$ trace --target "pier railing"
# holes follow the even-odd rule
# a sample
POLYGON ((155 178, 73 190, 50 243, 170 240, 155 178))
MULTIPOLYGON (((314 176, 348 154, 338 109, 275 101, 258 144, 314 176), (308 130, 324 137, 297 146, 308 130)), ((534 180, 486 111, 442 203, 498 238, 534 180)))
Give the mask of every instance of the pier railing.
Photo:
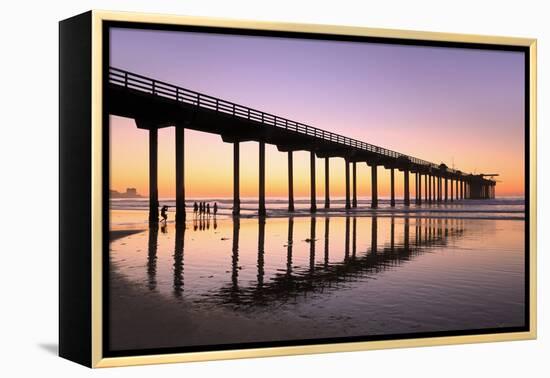
MULTIPOLYGON (((301 134, 340 144, 392 158, 404 158, 415 164, 432 168, 438 169, 439 165, 401 153, 331 132, 275 115, 188 89, 113 67, 109 67, 109 83, 122 86, 126 88, 173 100, 213 111, 263 124, 281 128, 301 134)), ((455 169, 447 168, 447 172, 456 173, 455 169)))

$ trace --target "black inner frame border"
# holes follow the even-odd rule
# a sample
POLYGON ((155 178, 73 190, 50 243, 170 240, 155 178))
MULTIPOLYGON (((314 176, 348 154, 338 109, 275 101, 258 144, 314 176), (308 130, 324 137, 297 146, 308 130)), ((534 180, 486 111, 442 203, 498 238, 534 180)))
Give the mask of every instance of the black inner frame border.
POLYGON ((530 70, 530 48, 526 46, 440 41, 383 37, 340 35, 320 33, 279 31, 203 26, 179 25, 117 21, 102 21, 102 50, 103 54, 102 65, 102 104, 103 108, 102 121, 102 214, 103 218, 102 263, 103 272, 102 305, 102 357, 120 357, 164 354, 281 347, 373 341, 417 339, 457 336, 495 334, 530 331, 530 201, 530 70), (513 327, 490 328, 396 334, 293 340, 178 347, 119 350, 114 351, 109 349, 109 242, 109 230, 110 218, 109 211, 110 163, 108 97, 108 78, 110 55, 110 28, 122 28, 140 30, 195 32, 243 36, 255 36, 369 43, 431 47, 457 48, 524 52, 524 123, 525 127, 524 134, 525 151, 524 160, 525 235, 524 265, 525 291, 524 295, 525 303, 525 326, 513 327))

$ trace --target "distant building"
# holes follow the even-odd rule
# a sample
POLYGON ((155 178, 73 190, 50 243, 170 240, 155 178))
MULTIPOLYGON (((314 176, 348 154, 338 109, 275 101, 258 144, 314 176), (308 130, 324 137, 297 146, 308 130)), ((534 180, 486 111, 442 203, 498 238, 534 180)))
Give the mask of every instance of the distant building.
POLYGON ((126 188, 126 192, 122 193, 119 192, 115 190, 110 190, 110 197, 113 198, 139 198, 144 197, 137 193, 137 189, 135 188, 126 188))

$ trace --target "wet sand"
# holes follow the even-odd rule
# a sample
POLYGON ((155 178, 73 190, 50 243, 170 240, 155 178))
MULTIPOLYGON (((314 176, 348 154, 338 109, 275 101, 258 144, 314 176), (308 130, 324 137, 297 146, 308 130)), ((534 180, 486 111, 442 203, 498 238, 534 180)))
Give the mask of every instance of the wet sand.
MULTIPOLYGON (((109 322, 110 346, 112 350, 131 350, 135 349, 209 345, 232 343, 239 339, 243 343, 267 340, 290 339, 300 331, 304 338, 316 338, 316 332, 305 333, 299 324, 287 324, 284 320, 276 321, 272 320, 266 321, 251 320, 248 316, 223 309, 207 312, 209 313, 195 311, 180 302, 171 301, 157 292, 150 291, 146 286, 129 281, 117 268, 116 264, 111 261, 110 268, 110 317, 109 322), (231 326, 219 327, 224 324, 231 326)), ((127 230, 111 230, 110 235, 111 242, 145 231, 129 229, 127 230)))
POLYGON ((304 338, 313 338, 317 335, 313 330, 307 334, 299 324, 289 324, 284 321, 261 321, 256 320, 252 321, 247 316, 221 309, 207 313, 194 311, 178 303, 172 302, 161 295, 150 291, 146 288, 132 284, 116 270, 112 268, 110 279, 111 296, 110 301, 110 345, 113 350, 126 350, 150 348, 159 348, 203 345, 228 344, 239 340, 244 343, 265 340, 292 339, 298 333, 304 338))
POLYGON ((376 224, 369 218, 351 219, 330 218, 330 239, 324 239, 327 222, 298 218, 294 222, 294 243, 287 243, 288 220, 268 218, 265 235, 258 229, 260 222, 242 218, 236 235, 233 220, 219 218, 217 228, 195 228, 192 220, 182 235, 172 223, 152 234, 151 230, 119 227, 111 231, 109 344, 113 351, 287 340, 461 329, 521 325, 522 314, 521 267, 521 223, 517 221, 449 221, 423 220, 419 229, 413 219, 410 224, 396 217, 395 246, 400 252, 389 251, 392 222, 381 217, 376 224), (356 250, 359 261, 366 260, 365 270, 356 276, 338 275, 346 267, 353 268, 356 250), (322 282, 310 281, 308 272, 313 262, 317 274, 327 273, 322 282), (284 272, 290 265, 293 276, 303 281, 286 281, 284 272), (411 249, 419 249, 414 254, 402 246, 404 237, 410 238, 411 249), (288 266, 289 246, 293 246, 293 262, 288 266), (377 255, 381 263, 369 267, 368 259, 375 261, 377 255), (330 262, 323 266, 323 259, 328 258, 327 245, 330 250, 330 262), (420 230, 425 244, 419 243, 416 234, 420 230), (378 252, 372 252, 373 243, 378 244, 378 252), (310 234, 316 228, 316 237, 310 234), (434 242, 425 240, 433 236, 434 242))

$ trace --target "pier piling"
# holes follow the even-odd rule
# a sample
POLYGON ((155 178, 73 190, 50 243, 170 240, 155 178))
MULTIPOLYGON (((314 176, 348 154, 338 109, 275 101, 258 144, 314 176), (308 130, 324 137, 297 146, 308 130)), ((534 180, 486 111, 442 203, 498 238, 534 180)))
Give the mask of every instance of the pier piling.
POLYGON ((310 155, 310 180, 311 178, 310 187, 311 196, 310 203, 310 208, 311 212, 316 212, 317 208, 316 203, 316 179, 315 152, 311 150, 310 155))
POLYGON ((352 207, 355 208, 357 207, 357 181, 356 174, 357 176, 356 167, 356 163, 354 160, 352 163, 352 207))
POLYGON ((409 182, 409 171, 407 167, 405 170, 404 168, 404 205, 406 206, 410 206, 410 201, 409 182))
POLYGON ((395 175, 394 168, 391 168, 390 171, 390 192, 391 190, 390 205, 391 207, 395 207, 395 175))
POLYGON ((371 168, 371 193, 372 191, 371 198, 371 208, 377 208, 378 206, 378 201, 377 180, 377 165, 372 163, 371 168))
POLYGON ((330 200, 329 181, 330 181, 329 176, 329 158, 325 156, 325 202, 324 206, 326 209, 330 208, 330 200))
POLYGON ((350 180, 349 163, 348 159, 345 159, 345 189, 346 191, 345 196, 346 194, 345 202, 345 206, 346 210, 351 208, 350 197, 350 180))
POLYGON ((175 126, 175 162, 176 190, 176 223, 180 223, 185 221, 186 216, 185 209, 185 200, 184 169, 184 127, 175 126))
POLYGON ((236 216, 240 215, 240 147, 239 142, 234 142, 233 145, 233 207, 232 214, 236 216))
POLYGON ((265 198, 265 142, 261 141, 259 143, 259 204, 258 213, 261 217, 266 215, 265 198))
POLYGON ((158 130, 155 126, 149 129, 149 223, 152 225, 158 226, 158 208, 159 204, 158 199, 158 130))
POLYGON ((289 212, 293 212, 295 210, 294 205, 294 201, 293 180, 293 151, 288 151, 288 208, 289 212))

